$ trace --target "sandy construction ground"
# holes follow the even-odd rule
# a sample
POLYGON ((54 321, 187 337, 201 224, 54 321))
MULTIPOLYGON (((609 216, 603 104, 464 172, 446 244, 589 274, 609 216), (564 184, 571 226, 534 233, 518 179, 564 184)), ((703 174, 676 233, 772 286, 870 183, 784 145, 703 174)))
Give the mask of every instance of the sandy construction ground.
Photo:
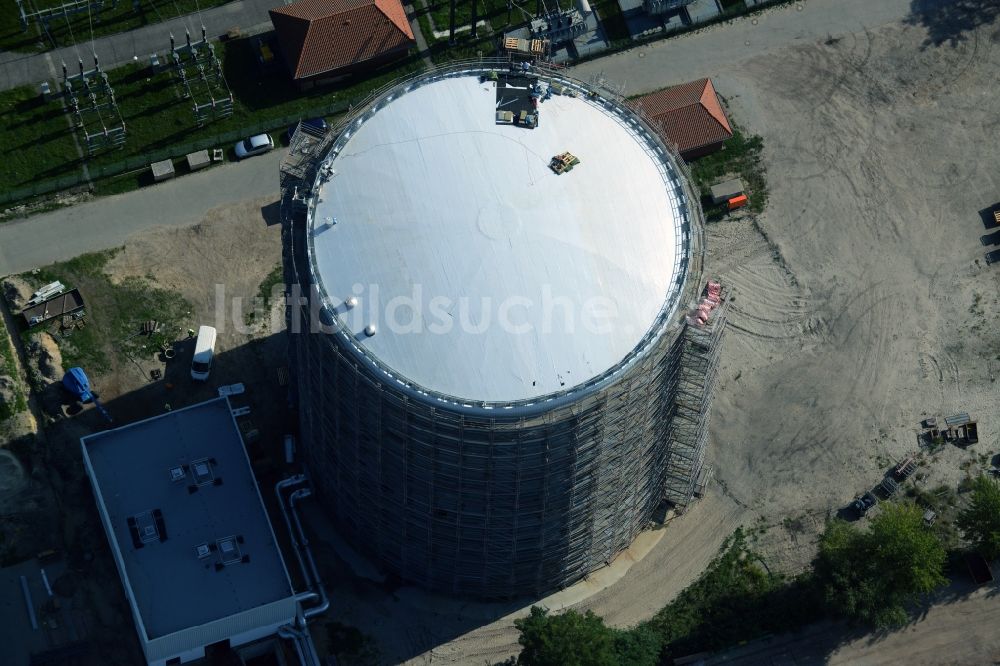
POLYGON ((995 399, 1000 337, 996 333, 999 276, 984 260, 982 210, 1000 200, 1000 159, 986 147, 1000 124, 993 81, 1000 58, 1000 25, 977 29, 956 45, 929 46, 924 27, 892 25, 865 33, 846 35, 752 59, 715 77, 729 98, 733 116, 764 137, 772 200, 758 231, 747 224, 723 224, 709 228, 710 265, 735 291, 722 383, 713 417, 713 439, 720 477, 734 497, 769 519, 800 512, 824 512, 881 477, 885 464, 915 450, 919 420, 930 414, 969 412, 980 418, 980 443, 966 454, 948 449, 929 473, 928 483, 959 480, 958 466, 966 457, 996 452, 1000 442, 995 399))

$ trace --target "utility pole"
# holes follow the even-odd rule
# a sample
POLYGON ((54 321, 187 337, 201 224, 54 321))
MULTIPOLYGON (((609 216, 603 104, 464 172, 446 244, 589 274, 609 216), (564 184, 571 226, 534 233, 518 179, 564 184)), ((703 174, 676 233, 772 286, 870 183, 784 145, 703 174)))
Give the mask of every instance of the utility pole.
POLYGON ((450 29, 449 41, 449 45, 455 45, 455 20, 456 4, 456 0, 450 0, 450 19, 449 23, 450 29))

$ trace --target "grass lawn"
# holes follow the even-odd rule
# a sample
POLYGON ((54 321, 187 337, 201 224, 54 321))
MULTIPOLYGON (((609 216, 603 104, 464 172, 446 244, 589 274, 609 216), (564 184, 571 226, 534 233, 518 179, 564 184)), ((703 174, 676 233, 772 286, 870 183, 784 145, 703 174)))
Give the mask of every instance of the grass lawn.
POLYGON ((14 380, 16 396, 14 403, 0 405, 0 423, 18 413, 27 409, 27 402, 17 369, 14 350, 8 339, 4 322, 0 318, 0 375, 6 375, 14 380))
POLYGON ((68 119, 58 102, 43 102, 36 88, 22 87, 0 93, 0 114, 5 119, 0 128, 0 189, 19 187, 38 179, 61 176, 78 170, 79 160, 68 119))
POLYGON ((58 280, 69 287, 79 288, 85 302, 87 314, 85 328, 59 334, 58 325, 36 327, 30 331, 49 330, 59 345, 65 367, 81 366, 89 373, 101 373, 112 369, 112 358, 127 363, 130 357, 148 356, 160 349, 161 345, 180 338, 181 322, 192 307, 180 295, 155 287, 147 279, 131 277, 114 285, 104 268, 118 250, 85 254, 67 261, 54 264, 20 276, 34 288, 58 280), (161 323, 159 331, 151 336, 134 336, 146 320, 155 320, 161 323))
POLYGON ((267 314, 272 303, 275 302, 272 297, 280 299, 284 289, 283 280, 283 265, 279 262, 264 279, 259 286, 253 307, 245 315, 245 322, 248 326, 253 324, 259 315, 266 319, 267 314), (274 293, 280 284, 282 289, 274 293))
POLYGON ((763 212, 768 198, 768 190, 765 171, 762 159, 763 142, 761 137, 755 135, 749 136, 733 124, 734 135, 724 144, 724 149, 698 159, 690 164, 692 175, 702 197, 702 203, 707 221, 718 221, 725 215, 727 208, 725 203, 717 205, 711 204, 710 187, 728 176, 737 176, 742 179, 749 201, 747 208, 754 213, 763 212))
MULTIPOLYGON (((27 52, 38 52, 69 45, 90 42, 92 26, 94 38, 130 30, 195 12, 199 7, 203 10, 224 4, 230 0, 149 0, 143 0, 136 9, 131 0, 118 0, 116 7, 112 7, 111 0, 106 1, 103 10, 79 13, 68 17, 53 17, 49 23, 49 30, 46 34, 39 23, 31 22, 26 32, 22 28, 14 0, 6 0, 4 9, 0 14, 0 50, 27 52)), ((24 5, 40 10, 62 6, 60 0, 32 0, 24 5)), ((200 22, 196 14, 190 21, 195 30, 200 30, 200 22)), ((168 45, 150 45, 150 51, 163 50, 168 45)), ((183 35, 178 35, 179 39, 183 40, 183 35)), ((89 53, 89 46, 84 57, 89 53)))
MULTIPOLYGON (((222 61, 226 78, 235 98, 233 115, 198 127, 191 108, 192 100, 183 100, 182 89, 169 69, 153 76, 145 64, 127 65, 110 71, 109 76, 128 132, 124 149, 106 151, 85 160, 93 175, 99 175, 102 167, 111 167, 129 158, 134 158, 136 171, 146 168, 143 156, 156 151, 177 148, 174 156, 184 156, 184 144, 257 127, 261 123, 273 128, 288 119, 314 115, 316 110, 340 106, 365 95, 395 78, 422 68, 419 58, 411 56, 367 78, 338 87, 300 92, 283 72, 263 74, 258 70, 249 38, 216 44, 216 53, 222 61)), ((0 109, 9 120, 0 126, 0 190, 24 187, 36 181, 80 173, 84 161, 78 155, 68 123, 59 101, 43 103, 34 88, 21 88, 0 93, 0 109)), ((140 174, 113 181, 101 181, 98 187, 100 194, 130 189, 143 178, 140 174)))

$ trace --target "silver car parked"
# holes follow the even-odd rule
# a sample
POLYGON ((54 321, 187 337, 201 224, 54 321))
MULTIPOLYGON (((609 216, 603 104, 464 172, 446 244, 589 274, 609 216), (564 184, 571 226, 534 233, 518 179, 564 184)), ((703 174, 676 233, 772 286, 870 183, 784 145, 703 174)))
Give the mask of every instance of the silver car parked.
POLYGON ((240 160, 249 157, 268 152, 274 148, 274 140, 266 133, 249 137, 239 142, 235 146, 235 152, 236 158, 240 160))

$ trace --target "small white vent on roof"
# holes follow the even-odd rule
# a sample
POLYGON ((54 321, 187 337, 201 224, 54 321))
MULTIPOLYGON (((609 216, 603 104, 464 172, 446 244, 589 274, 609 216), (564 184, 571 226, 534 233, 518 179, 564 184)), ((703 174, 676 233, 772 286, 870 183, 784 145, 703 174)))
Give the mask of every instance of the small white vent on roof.
POLYGON ((203 543, 196 546, 196 554, 199 559, 204 559, 210 556, 212 551, 207 543, 203 543))
POLYGON ((170 477, 172 482, 176 482, 180 481, 184 479, 186 475, 184 468, 181 466, 171 467, 169 471, 170 477))
POLYGON ((358 300, 355 296, 350 296, 352 297, 347 298, 345 302, 347 308, 351 309, 357 306, 358 300))
POLYGON ((364 331, 365 335, 371 337, 377 332, 377 328, 374 324, 370 324, 365 327, 364 331))

